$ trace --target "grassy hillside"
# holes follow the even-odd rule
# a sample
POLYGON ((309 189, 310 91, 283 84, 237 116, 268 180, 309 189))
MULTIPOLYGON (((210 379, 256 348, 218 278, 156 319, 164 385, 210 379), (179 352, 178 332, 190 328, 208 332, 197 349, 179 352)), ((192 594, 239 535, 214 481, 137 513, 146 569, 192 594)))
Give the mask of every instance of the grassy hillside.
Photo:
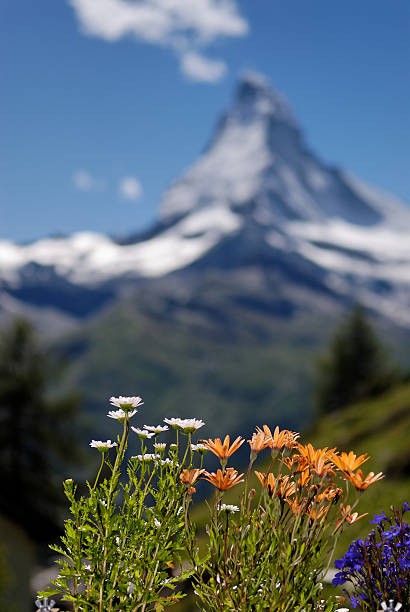
MULTIPOLYGON (((253 295, 252 291, 239 304, 232 288, 228 290, 219 283, 217 287, 209 285, 194 302, 184 306, 179 302, 169 304, 169 298, 150 294, 129 297, 84 324, 80 330, 59 343, 58 350, 71 361, 65 384, 70 388, 77 388, 83 393, 86 412, 96 416, 94 435, 112 435, 104 418, 108 398, 112 395, 141 395, 145 402, 143 418, 148 422, 158 421, 167 416, 195 417, 204 419, 207 425, 204 436, 220 435, 225 432, 246 434, 261 422, 277 423, 284 427, 299 429, 306 427, 311 421, 313 411, 312 386, 315 358, 339 324, 344 309, 337 310, 324 300, 314 310, 294 308, 292 312, 281 312, 270 304, 251 308, 248 302, 253 295)), ((390 346, 398 351, 407 345, 406 333, 389 327, 390 346)), ((401 350, 400 362, 406 364, 406 350, 401 350)))
POLYGON ((379 513, 383 509, 387 510, 391 504, 397 505, 410 499, 410 384, 403 384, 377 398, 353 405, 344 410, 321 419, 305 436, 316 446, 336 446, 341 450, 353 450, 359 454, 368 452, 372 458, 362 466, 364 471, 384 472, 386 476, 384 480, 373 485, 362 494, 359 505, 360 513, 369 511, 369 515, 344 531, 337 550, 344 550, 351 540, 365 535, 370 529, 369 521, 374 513, 379 513))
POLYGON ((307 317, 289 320, 238 313, 229 321, 221 321, 210 324, 195 324, 186 320, 181 322, 158 319, 139 310, 131 304, 125 304, 112 310, 60 344, 59 351, 72 360, 65 383, 67 387, 80 389, 83 394, 87 412, 96 415, 96 435, 110 435, 110 431, 100 431, 103 425, 111 426, 103 417, 111 395, 141 395, 145 402, 143 417, 146 423, 158 422, 166 416, 174 416, 202 418, 207 424, 205 436, 220 435, 224 431, 244 433, 261 421, 278 422, 283 426, 302 427, 309 422, 312 412, 310 397, 314 355, 323 341, 325 332, 330 326, 330 321, 320 327, 318 319, 307 317))

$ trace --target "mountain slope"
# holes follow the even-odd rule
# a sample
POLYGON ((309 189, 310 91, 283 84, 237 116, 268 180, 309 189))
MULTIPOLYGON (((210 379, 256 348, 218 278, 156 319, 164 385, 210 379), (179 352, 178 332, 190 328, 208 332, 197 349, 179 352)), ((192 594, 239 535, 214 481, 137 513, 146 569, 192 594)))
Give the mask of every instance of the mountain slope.
POLYGON ((362 467, 366 475, 370 471, 386 473, 385 479, 371 486, 360 498, 359 504, 360 512, 368 512, 369 516, 353 525, 343 534, 337 550, 344 552, 352 540, 367 534, 371 527, 369 523, 373 515, 383 510, 388 511, 390 505, 399 505, 410 499, 410 383, 399 386, 378 397, 350 406, 343 410, 320 419, 307 435, 317 447, 336 446, 341 450, 354 450, 357 454, 368 453, 372 458, 362 467))

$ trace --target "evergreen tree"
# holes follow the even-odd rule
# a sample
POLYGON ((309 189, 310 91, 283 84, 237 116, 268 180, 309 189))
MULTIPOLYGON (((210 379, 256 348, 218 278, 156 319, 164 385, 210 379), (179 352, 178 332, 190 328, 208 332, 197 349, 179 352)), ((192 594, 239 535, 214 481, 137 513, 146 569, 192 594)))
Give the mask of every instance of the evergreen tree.
POLYGON ((353 402, 361 400, 384 391, 398 380, 398 370, 390 365, 384 348, 371 325, 366 318, 364 308, 357 306, 336 332, 330 343, 327 354, 319 359, 317 365, 316 394, 316 404, 319 415, 338 410, 353 402))
POLYGON ((2 494, 0 498, 0 511, 28 530, 32 537, 41 541, 44 537, 48 540, 58 524, 60 503, 62 502, 61 481, 69 463, 78 458, 76 447, 75 417, 79 402, 74 394, 56 397, 49 390, 55 383, 56 372, 45 350, 41 347, 32 327, 26 320, 18 319, 0 336, 0 479, 2 494))

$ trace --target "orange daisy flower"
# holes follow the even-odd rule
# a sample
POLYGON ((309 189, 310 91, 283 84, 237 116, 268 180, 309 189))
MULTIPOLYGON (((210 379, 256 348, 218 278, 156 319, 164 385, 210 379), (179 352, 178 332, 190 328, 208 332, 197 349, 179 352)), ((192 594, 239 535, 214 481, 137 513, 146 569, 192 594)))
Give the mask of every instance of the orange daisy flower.
POLYGON ((306 514, 313 520, 319 519, 320 518, 327 514, 330 508, 330 505, 319 508, 313 508, 309 507, 306 511, 306 514))
POLYGON ((370 458, 366 453, 358 456, 352 451, 348 452, 350 453, 342 452, 339 456, 334 452, 331 458, 334 464, 343 472, 352 472, 359 467, 370 458))
POLYGON ((315 449, 309 442, 306 446, 297 442, 297 447, 301 457, 300 466, 307 466, 320 477, 334 474, 332 467, 331 459, 336 448, 330 450, 326 447, 323 449, 315 449))
POLYGON ((276 488, 276 496, 284 498, 294 494, 296 491, 296 487, 295 483, 291 482, 289 476, 283 476, 276 479, 272 473, 267 474, 256 471, 253 471, 261 483, 264 488, 265 486, 268 490, 268 493, 271 498, 276 488))
POLYGON ((181 483, 190 487, 196 482, 196 480, 206 471, 203 469, 197 469, 193 468, 195 469, 185 469, 181 472, 180 477, 180 479, 181 483))
POLYGON ((352 513, 350 504, 345 507, 342 503, 340 506, 342 517, 337 520, 337 529, 341 528, 344 522, 347 522, 348 524, 352 524, 367 515, 369 513, 365 513, 359 516, 357 511, 352 513))
POLYGON ((308 484, 311 479, 309 468, 305 468, 301 473, 301 474, 298 480, 298 486, 303 487, 308 484))
POLYGON ((330 487, 326 489, 323 492, 316 496, 315 501, 319 503, 324 500, 337 502, 343 494, 343 492, 341 488, 332 489, 330 487))
POLYGON ((280 431, 278 426, 276 426, 273 435, 270 429, 267 425, 263 425, 263 431, 258 426, 257 431, 265 434, 265 437, 268 442, 268 446, 273 450, 280 450, 285 447, 290 449, 295 447, 297 438, 301 435, 299 434, 288 430, 284 430, 280 431))
POLYGON ((212 484, 220 491, 224 491, 229 489, 243 481, 243 474, 238 474, 237 470, 231 467, 226 469, 224 473, 219 468, 216 473, 212 473, 206 472, 203 478, 207 480, 212 484))
POLYGON ((263 431, 259 430, 257 433, 253 433, 251 440, 247 440, 250 445, 251 453, 258 453, 268 447, 271 440, 271 438, 268 438, 263 431))
POLYGON ((376 475, 371 471, 364 479, 362 471, 359 468, 356 473, 345 473, 346 478, 351 482, 358 491, 363 491, 367 489, 370 485, 376 482, 384 477, 384 474, 381 472, 376 475))
POLYGON ((306 507, 306 501, 302 500, 300 504, 297 500, 292 500, 288 498, 285 499, 286 502, 290 507, 294 515, 299 515, 303 513, 305 511, 306 507))
POLYGON ((231 446, 230 443, 230 436, 226 435, 223 444, 220 438, 204 440, 201 442, 221 460, 225 460, 229 457, 242 445, 245 440, 239 436, 235 439, 231 446))

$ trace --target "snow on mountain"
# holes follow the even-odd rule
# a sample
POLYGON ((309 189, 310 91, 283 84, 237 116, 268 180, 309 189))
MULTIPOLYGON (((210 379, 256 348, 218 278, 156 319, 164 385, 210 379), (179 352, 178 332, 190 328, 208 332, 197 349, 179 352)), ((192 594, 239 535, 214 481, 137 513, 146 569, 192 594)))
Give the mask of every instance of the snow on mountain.
POLYGON ((121 245, 104 235, 88 232, 76 233, 66 238, 47 238, 28 245, 17 245, 8 241, 0 241, 0 277, 12 286, 20 282, 20 269, 32 262, 40 266, 53 267, 57 274, 67 278, 70 282, 92 286, 116 277, 129 274, 152 277, 161 276, 190 264, 218 242, 222 236, 239 228, 241 222, 235 213, 215 203, 205 210, 200 210, 181 220, 160 234, 146 241, 127 245, 121 245))
POLYGON ((282 254, 278 261, 293 254, 324 272, 326 284, 336 293, 358 299, 386 315, 410 326, 410 208, 396 199, 376 191, 345 173, 323 163, 305 145, 301 131, 283 97, 272 89, 265 78, 248 72, 241 79, 233 103, 221 120, 207 148, 197 161, 172 184, 162 199, 159 224, 148 237, 123 244, 101 234, 83 232, 64 238, 46 238, 28 245, 19 245, 0 240, 0 286, 11 292, 25 283, 46 282, 49 271, 71 284, 92 288, 120 279, 160 277, 206 260, 218 266, 218 253, 242 252, 241 265, 246 261, 246 249, 252 252, 253 262, 258 248, 266 259, 266 249, 282 254), (220 246, 229 241, 231 251, 220 246), (232 251, 236 236, 238 244, 232 251))

